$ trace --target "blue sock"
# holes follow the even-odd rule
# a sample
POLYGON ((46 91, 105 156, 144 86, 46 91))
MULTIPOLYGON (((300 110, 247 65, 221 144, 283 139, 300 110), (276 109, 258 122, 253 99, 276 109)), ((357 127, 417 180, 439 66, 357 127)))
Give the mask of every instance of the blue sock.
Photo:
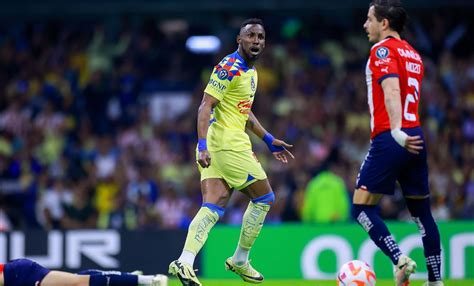
POLYGON ((92 286, 138 286, 138 276, 129 274, 99 274, 97 275, 91 275, 90 277, 90 281, 89 285, 92 286))
POLYGON ((383 253, 389 257, 394 265, 396 265, 401 254, 402 254, 397 244, 394 240, 391 234, 385 224, 380 217, 377 212, 376 206, 365 205, 361 205, 353 204, 352 213, 353 218, 360 224, 369 235, 374 242, 383 252, 383 253))
POLYGON ((416 222, 421 235, 424 248, 424 253, 426 260, 429 281, 441 281, 441 257, 440 236, 438 228, 431 213, 430 200, 429 198, 419 199, 408 199, 407 197, 406 202, 407 206, 412 216, 412 219, 416 222))

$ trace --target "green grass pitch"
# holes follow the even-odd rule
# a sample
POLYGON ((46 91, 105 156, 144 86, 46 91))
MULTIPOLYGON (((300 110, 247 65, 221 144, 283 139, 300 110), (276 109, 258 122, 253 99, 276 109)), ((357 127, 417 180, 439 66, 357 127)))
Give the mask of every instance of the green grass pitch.
MULTIPOLYGON (((261 284, 261 286, 335 286, 337 281, 319 281, 297 280, 268 280, 261 284)), ((206 280, 202 279, 204 280, 200 280, 203 286, 245 286, 256 285, 246 283, 240 280, 206 280)), ((467 280, 445 280, 444 282, 445 286, 474 286, 474 279, 467 280)), ((375 286, 394 286, 394 282, 390 280, 378 280, 375 286)), ((181 283, 175 279, 171 279, 169 285, 170 286, 181 286, 181 283)), ((421 286, 423 283, 423 281, 414 281, 410 283, 410 286, 421 286)))

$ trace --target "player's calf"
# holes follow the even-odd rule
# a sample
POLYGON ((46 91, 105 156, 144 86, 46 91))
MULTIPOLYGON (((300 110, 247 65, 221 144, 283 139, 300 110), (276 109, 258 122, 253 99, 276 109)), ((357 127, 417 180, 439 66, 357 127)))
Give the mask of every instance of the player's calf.
POLYGON ((430 282, 441 281, 441 257, 440 236, 439 231, 430 209, 430 198, 416 199, 407 198, 406 201, 407 206, 412 216, 413 221, 417 224, 420 234, 421 234, 428 273, 428 279, 430 282))
POLYGON ((352 210, 352 215, 355 220, 360 224, 369 235, 374 242, 383 252, 386 255, 391 259, 393 264, 397 265, 399 258, 402 254, 397 244, 390 233, 387 227, 380 217, 377 212, 376 206, 370 205, 366 205, 354 204, 352 210))

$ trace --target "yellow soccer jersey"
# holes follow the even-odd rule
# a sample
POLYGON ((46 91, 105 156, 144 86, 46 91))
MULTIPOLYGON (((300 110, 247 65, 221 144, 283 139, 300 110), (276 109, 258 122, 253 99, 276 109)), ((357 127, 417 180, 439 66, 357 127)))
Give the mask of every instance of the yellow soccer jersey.
POLYGON ((248 67, 246 63, 237 51, 225 57, 214 69, 209 82, 204 92, 214 97, 220 101, 218 105, 214 108, 211 117, 209 130, 207 136, 207 145, 209 151, 218 151, 225 150, 242 151, 251 149, 251 145, 249 137, 245 131, 245 126, 253 103, 258 80, 257 73, 254 67, 248 67))

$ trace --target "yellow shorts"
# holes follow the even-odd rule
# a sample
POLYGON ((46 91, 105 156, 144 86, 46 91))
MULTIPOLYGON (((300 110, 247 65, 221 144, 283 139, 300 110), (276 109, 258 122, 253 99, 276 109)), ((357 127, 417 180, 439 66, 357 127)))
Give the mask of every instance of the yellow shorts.
POLYGON ((224 180, 229 186, 235 190, 241 190, 245 188, 256 181, 266 179, 267 176, 261 165, 252 150, 248 150, 244 151, 224 151, 210 152, 211 160, 211 165, 207 168, 202 168, 197 162, 201 177, 201 181, 211 178, 219 178, 224 180))

